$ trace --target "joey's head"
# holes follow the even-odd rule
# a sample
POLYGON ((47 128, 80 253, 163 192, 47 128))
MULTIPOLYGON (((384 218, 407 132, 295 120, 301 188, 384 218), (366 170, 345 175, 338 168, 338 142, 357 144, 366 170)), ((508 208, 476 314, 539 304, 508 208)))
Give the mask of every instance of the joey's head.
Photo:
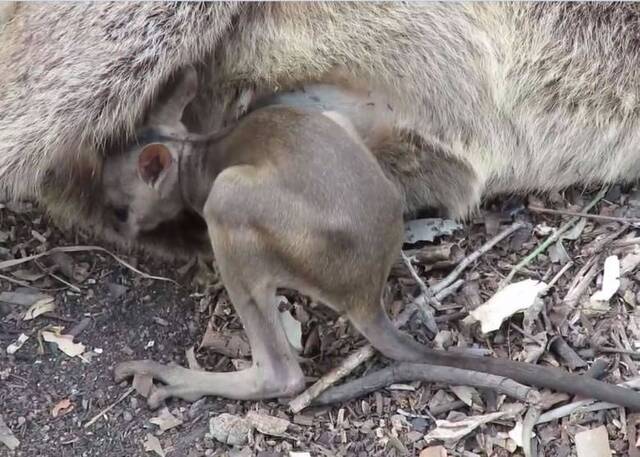
POLYGON ((115 231, 132 240, 141 232, 151 231, 162 223, 176 218, 185 207, 179 181, 179 154, 174 143, 152 143, 131 150, 118 157, 112 158, 105 163, 102 182, 105 207, 108 213, 107 220, 115 231))
POLYGON ((187 146, 181 139, 189 134, 182 121, 184 110, 196 95, 198 84, 196 70, 188 65, 168 87, 165 93, 161 95, 149 114, 139 142, 123 153, 109 157, 103 164, 102 175, 102 189, 107 221, 111 223, 114 231, 130 239, 134 239, 141 232, 149 232, 162 223, 177 218, 185 206, 182 197, 179 180, 179 169, 180 155, 187 146))

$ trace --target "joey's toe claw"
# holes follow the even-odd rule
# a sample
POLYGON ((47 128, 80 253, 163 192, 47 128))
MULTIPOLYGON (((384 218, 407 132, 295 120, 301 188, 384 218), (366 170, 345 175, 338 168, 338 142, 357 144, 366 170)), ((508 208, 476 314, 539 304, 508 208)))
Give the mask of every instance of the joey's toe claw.
POLYGON ((175 385, 169 385, 157 388, 152 391, 147 400, 150 407, 155 409, 159 406, 166 400, 173 397, 182 399, 189 402, 193 402, 203 397, 203 395, 199 390, 186 384, 177 384, 175 385))
POLYGON ((117 365, 114 371, 114 375, 116 382, 119 382, 126 378, 131 377, 137 374, 148 374, 156 378, 158 372, 162 370, 165 366, 149 360, 139 360, 137 361, 131 361, 123 362, 117 365))

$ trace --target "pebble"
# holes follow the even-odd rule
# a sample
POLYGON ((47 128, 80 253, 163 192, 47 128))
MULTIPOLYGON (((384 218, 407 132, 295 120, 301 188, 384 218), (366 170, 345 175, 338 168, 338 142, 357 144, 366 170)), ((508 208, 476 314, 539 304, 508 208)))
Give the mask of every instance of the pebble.
POLYGON ((249 421, 243 418, 226 413, 223 413, 215 417, 212 417, 209 424, 210 434, 217 440, 224 444, 235 446, 239 446, 244 444, 247 442, 249 433, 251 431, 252 427, 249 421))

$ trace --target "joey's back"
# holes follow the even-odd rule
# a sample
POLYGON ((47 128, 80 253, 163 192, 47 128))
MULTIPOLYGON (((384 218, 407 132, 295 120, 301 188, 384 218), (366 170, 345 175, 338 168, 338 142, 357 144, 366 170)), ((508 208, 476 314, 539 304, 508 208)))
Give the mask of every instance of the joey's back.
MULTIPOLYGON (((281 287, 299 288, 299 278, 305 278, 304 289, 312 289, 331 302, 335 289, 343 289, 355 284, 379 283, 398 253, 403 237, 402 201, 396 188, 385 176, 372 154, 360 141, 332 119, 318 112, 311 112, 289 107, 274 106, 257 110, 246 117, 223 142, 224 155, 234 161, 215 178, 203 215, 218 236, 216 248, 224 251, 224 243, 219 234, 225 232, 230 239, 236 239, 246 233, 259 233, 256 243, 266 247, 285 274, 279 276, 285 283, 281 287)), ((244 240, 237 245, 252 246, 252 240, 244 240)))
MULTIPOLYGON (((390 218, 402 217, 402 209, 397 189, 385 176, 378 162, 357 136, 329 117, 320 113, 291 107, 272 106, 257 110, 244 119, 225 140, 225 157, 229 157, 230 165, 252 165, 254 173, 262 175, 268 174, 284 186, 290 193, 292 203, 299 199, 303 199, 323 208, 335 208, 337 212, 349 213, 352 217, 362 216, 375 207, 384 215, 390 218)), ((252 173, 247 169, 247 177, 252 173)))

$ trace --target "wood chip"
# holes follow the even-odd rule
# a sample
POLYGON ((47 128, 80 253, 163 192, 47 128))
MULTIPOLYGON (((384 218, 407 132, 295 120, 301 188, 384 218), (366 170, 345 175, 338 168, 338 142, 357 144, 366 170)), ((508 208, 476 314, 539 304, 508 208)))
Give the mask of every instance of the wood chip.
POLYGON ((7 447, 11 450, 15 449, 20 445, 20 441, 14 436, 12 432, 9 428, 5 423, 1 415, 0 418, 0 443, 4 444, 7 447))
POLYGON ((160 429, 158 435, 166 431, 176 427, 182 424, 183 420, 174 416, 168 409, 166 406, 160 412, 158 416, 150 419, 149 422, 158 426, 160 429))
POLYGON ((420 452, 419 457, 447 457, 447 453, 446 449, 442 446, 436 446, 434 447, 428 447, 424 449, 420 452))
POLYGON ((145 452, 154 452, 161 457, 165 457, 165 453, 158 438, 151 434, 147 434, 145 440, 143 444, 145 452))
POLYGON ((578 457, 612 457, 612 453, 609 444, 608 433, 605 426, 601 426, 593 429, 580 432, 575 435, 576 451, 578 457))

